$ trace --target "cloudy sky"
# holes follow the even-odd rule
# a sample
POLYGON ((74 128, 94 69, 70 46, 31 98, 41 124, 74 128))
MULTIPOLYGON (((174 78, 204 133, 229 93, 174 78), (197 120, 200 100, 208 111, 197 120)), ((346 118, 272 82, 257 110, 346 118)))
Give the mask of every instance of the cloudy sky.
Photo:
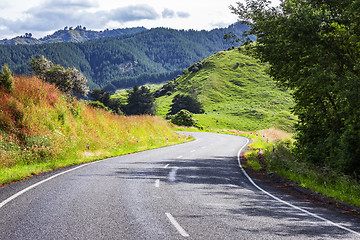
POLYGON ((32 33, 34 37, 42 37, 66 26, 71 26, 75 27, 79 25, 95 30, 143 26, 147 28, 160 27, 167 27, 179 29, 204 29, 209 30, 218 27, 225 27, 237 21, 236 16, 230 13, 229 5, 235 5, 238 0, 117 0, 11 0, 0 0, 0 39, 9 38, 27 33, 32 33))

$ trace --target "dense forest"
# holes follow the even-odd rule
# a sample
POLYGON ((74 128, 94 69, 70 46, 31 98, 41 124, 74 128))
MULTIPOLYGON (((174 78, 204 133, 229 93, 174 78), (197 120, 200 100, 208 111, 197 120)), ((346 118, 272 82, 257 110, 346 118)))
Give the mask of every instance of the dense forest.
POLYGON ((232 32, 239 35, 247 29, 247 25, 236 23, 227 28, 215 29, 210 31, 180 30, 176 30, 165 28, 157 28, 133 34, 125 34, 112 37, 107 37, 79 43, 68 42, 60 43, 25 45, 0 45, 0 65, 7 64, 12 71, 17 74, 32 74, 29 67, 30 59, 39 55, 43 55, 55 64, 59 64, 65 67, 75 67, 85 75, 88 80, 90 89, 101 88, 106 88, 113 91, 117 88, 128 87, 132 86, 131 82, 133 81, 138 84, 157 82, 162 82, 171 79, 176 76, 189 66, 211 55, 215 52, 231 47, 231 43, 224 40, 223 35, 232 32))

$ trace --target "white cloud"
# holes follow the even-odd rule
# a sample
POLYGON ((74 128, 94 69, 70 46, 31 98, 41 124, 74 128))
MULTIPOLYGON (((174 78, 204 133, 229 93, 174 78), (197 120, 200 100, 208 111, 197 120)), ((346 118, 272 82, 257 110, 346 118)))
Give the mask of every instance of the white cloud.
POLYGON ((19 19, 15 20, 7 20, 0 17, 0 26, 7 26, 8 30, 16 32, 46 31, 63 28, 65 26, 73 26, 82 25, 91 28, 104 28, 105 25, 110 22, 117 22, 121 24, 127 22, 147 19, 148 20, 156 19, 160 17, 158 13, 149 5, 136 5, 123 7, 107 11, 98 11, 92 12, 87 10, 95 6, 96 6, 93 1, 58 0, 54 1, 48 1, 43 5, 29 9, 26 13, 27 17, 23 20, 19 19))
POLYGON ((181 18, 186 18, 190 17, 190 14, 186 12, 177 12, 177 16, 181 18))
POLYGON ((148 5, 135 5, 131 6, 123 7, 116 9, 110 11, 109 19, 114 21, 123 22, 133 21, 138 20, 149 19, 151 20, 156 19, 160 16, 159 15, 154 9, 154 8, 148 5))
POLYGON ((184 0, 180 1, 176 0, 122 0, 120 1, 108 0, 5 0, 0 0, 0 6, 7 5, 6 9, 0 7, 0 39, 7 37, 10 38, 30 31, 35 37, 42 37, 66 26, 75 26, 80 25, 85 26, 89 29, 101 29, 144 26, 148 28, 157 27, 165 27, 181 29, 212 29, 213 25, 218 26, 225 26, 234 23, 238 18, 229 11, 229 5, 235 4, 236 0, 209 1, 207 0, 184 0), (212 23, 222 22, 223 24, 212 24, 212 23))
POLYGON ((165 18, 173 18, 175 16, 175 12, 173 10, 166 8, 165 8, 162 13, 162 17, 165 18))

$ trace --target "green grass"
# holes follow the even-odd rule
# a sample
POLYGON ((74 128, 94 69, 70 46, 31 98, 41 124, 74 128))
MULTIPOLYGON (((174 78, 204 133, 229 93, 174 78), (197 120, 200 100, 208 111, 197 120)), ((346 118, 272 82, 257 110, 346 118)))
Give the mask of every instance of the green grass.
POLYGON ((264 170, 260 165, 257 153, 260 147, 263 151, 263 155, 267 166, 267 173, 276 173, 294 182, 303 187, 320 194, 337 200, 360 208, 360 184, 354 179, 341 173, 325 168, 321 168, 298 160, 291 152, 293 141, 290 134, 280 134, 281 136, 274 138, 272 136, 271 131, 259 131, 257 138, 255 133, 247 136, 252 139, 253 143, 249 145, 249 151, 246 152, 247 164, 245 167, 250 167, 257 171, 264 170), (268 144, 267 140, 267 136, 271 136, 268 144), (275 152, 273 152, 273 146, 275 146, 275 152))
POLYGON ((194 89, 197 88, 198 95, 198 99, 202 104, 206 114, 199 114, 194 116, 204 128, 223 129, 237 129, 247 131, 265 129, 272 127, 289 131, 292 131, 293 125, 296 119, 290 112, 293 102, 289 92, 280 90, 275 83, 266 73, 266 66, 253 58, 240 52, 239 49, 229 51, 219 52, 201 62, 203 67, 197 72, 188 72, 174 81, 177 91, 170 96, 164 96, 155 100, 158 108, 157 115, 164 117, 171 107, 169 107, 174 96, 179 93, 187 93, 194 94, 194 89))

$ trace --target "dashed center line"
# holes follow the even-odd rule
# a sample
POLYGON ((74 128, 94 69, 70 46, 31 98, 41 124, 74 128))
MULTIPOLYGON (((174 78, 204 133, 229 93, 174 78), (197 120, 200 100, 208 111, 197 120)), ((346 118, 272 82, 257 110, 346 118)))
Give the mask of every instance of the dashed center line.
POLYGON ((191 153, 196 152, 196 150, 192 150, 191 153))
POLYGON ((181 155, 176 158, 178 159, 184 157, 181 155))
POLYGON ((157 179, 155 182, 155 187, 159 188, 160 186, 160 179, 157 179))
POLYGON ((170 213, 165 213, 168 218, 170 221, 181 235, 184 237, 189 237, 189 235, 181 226, 176 220, 170 213))
POLYGON ((169 181, 174 182, 175 182, 176 178, 176 174, 178 170, 178 167, 176 167, 172 169, 168 176, 169 181))
POLYGON ((164 166, 164 168, 168 168, 169 166, 169 164, 168 164, 164 166))

